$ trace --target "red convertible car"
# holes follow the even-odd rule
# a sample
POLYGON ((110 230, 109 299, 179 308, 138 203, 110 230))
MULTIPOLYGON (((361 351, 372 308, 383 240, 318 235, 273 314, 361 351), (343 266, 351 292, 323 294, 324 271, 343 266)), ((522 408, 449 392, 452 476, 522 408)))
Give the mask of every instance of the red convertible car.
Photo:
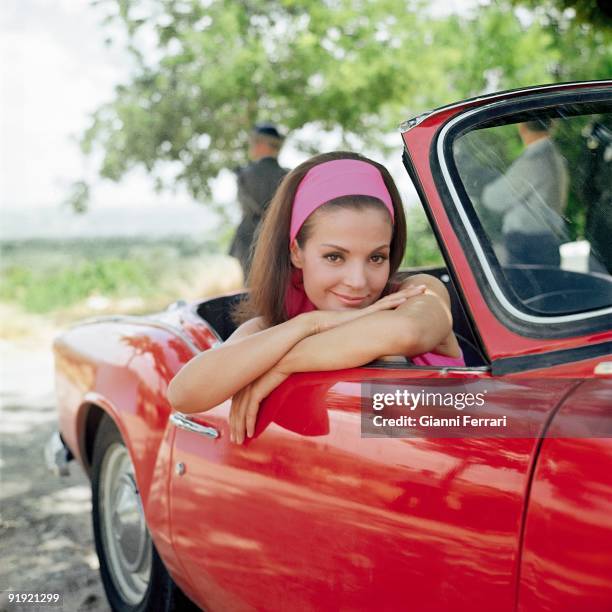
POLYGON ((550 85, 487 95, 423 114, 402 124, 403 158, 440 247, 445 267, 425 270, 443 280, 451 294, 455 329, 466 359, 466 368, 416 366, 401 357, 382 359, 354 369, 292 375, 262 402, 254 436, 241 445, 229 443, 228 426, 229 400, 206 412, 187 415, 172 411, 165 394, 177 371, 198 352, 213 349, 234 331, 228 311, 242 293, 171 305, 166 311, 141 317, 119 316, 88 320, 66 331, 54 341, 59 428, 47 445, 47 458, 63 473, 74 458, 92 479, 94 533, 104 587, 113 610, 184 610, 192 606, 215 611, 395 610, 612 611, 612 80, 550 85), (434 396, 441 387, 487 397, 480 407, 434 405, 405 408, 417 423, 396 430, 379 405, 372 409, 372 389, 434 396), (472 427, 471 417, 497 423, 496 427, 472 427))

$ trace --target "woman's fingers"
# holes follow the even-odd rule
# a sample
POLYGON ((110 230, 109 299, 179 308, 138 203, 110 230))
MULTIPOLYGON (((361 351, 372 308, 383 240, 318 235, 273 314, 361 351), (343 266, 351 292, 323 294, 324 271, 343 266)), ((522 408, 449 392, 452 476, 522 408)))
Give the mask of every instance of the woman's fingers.
POLYGON ((235 415, 235 406, 237 402, 237 395, 234 395, 232 399, 232 400, 229 417, 229 433, 230 441, 233 442, 233 432, 234 426, 233 426, 235 415))
POLYGON ((397 292, 388 295, 380 299, 369 307, 370 309, 375 311, 394 308, 404 302, 409 298, 423 293, 426 288, 424 285, 417 285, 419 286, 409 287, 397 292))
POLYGON ((246 436, 253 437, 258 414, 261 402, 290 375, 274 368, 268 372, 239 391, 232 399, 229 418, 230 430, 230 440, 239 444, 243 443, 246 436))
POLYGON ((251 438, 254 434, 255 425, 259 408, 259 402, 254 398, 253 398, 246 410, 246 435, 251 438))
POLYGON ((426 287, 422 285, 418 286, 410 287, 394 293, 387 296, 384 299, 388 300, 394 304, 403 302, 410 298, 421 294, 425 291, 426 287))
POLYGON ((241 393, 239 392, 233 396, 230 411, 229 419, 229 423, 230 441, 233 442, 235 438, 234 438, 236 415, 238 410, 238 406, 240 401, 241 393))
POLYGON ((230 432, 230 441, 238 443, 240 433, 244 428, 244 415, 250 392, 250 385, 247 386, 239 391, 232 399, 229 418, 230 432))
POLYGON ((246 413, 251 402, 252 392, 252 384, 249 384, 244 395, 243 401, 241 403, 237 415, 235 426, 235 443, 242 444, 244 440, 246 424, 246 413))

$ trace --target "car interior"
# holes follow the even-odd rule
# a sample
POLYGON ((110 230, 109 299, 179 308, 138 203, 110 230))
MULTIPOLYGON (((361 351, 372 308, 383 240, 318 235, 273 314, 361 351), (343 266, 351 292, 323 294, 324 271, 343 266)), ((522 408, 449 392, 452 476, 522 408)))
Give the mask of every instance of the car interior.
POLYGON ((464 205, 479 241, 488 251, 491 268, 504 294, 519 310, 535 316, 569 315, 608 307, 612 302, 612 252, 610 248, 610 206, 612 135, 609 104, 591 103, 533 110, 493 117, 468 129, 453 140, 453 159, 458 172, 457 183, 465 192, 464 205), (553 261, 550 251, 551 243, 559 247, 559 261, 553 261), (528 175, 526 159, 540 171, 538 175, 528 175), (547 149, 533 148, 542 143, 551 143, 547 149), (524 230, 526 226, 537 227, 533 234, 524 230), (522 159, 520 175, 517 170, 522 159))
MULTIPOLYGON (((454 324, 454 330, 463 352, 466 366, 471 367, 479 367, 486 366, 488 362, 485 358, 455 289, 449 278, 446 267, 419 269, 418 273, 426 273, 437 277, 444 283, 448 290, 451 299, 452 313, 454 324)), ((226 340, 233 333, 237 326, 231 319, 230 315, 231 307, 244 297, 247 293, 239 293, 231 295, 213 298, 198 304, 196 311, 199 316, 212 326, 222 340, 226 340)), ((404 270, 398 273, 399 278, 405 278, 417 272, 404 270)), ((406 367, 417 367, 406 361, 406 367)), ((400 362, 393 362, 394 367, 401 366, 400 362)))
POLYGON ((509 265, 502 268, 504 274, 513 292, 525 307, 536 314, 551 315, 581 312, 607 307, 612 301, 612 279, 609 274, 594 272, 578 272, 551 266, 525 265, 509 265))

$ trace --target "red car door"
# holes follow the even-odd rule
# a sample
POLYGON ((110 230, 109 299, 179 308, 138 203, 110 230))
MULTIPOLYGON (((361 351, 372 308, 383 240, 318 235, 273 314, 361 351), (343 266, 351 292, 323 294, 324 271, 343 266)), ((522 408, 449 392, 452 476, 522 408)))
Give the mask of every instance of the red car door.
MULTIPOLYGON (((368 438, 361 435, 360 405, 364 375, 383 378, 399 387, 439 391, 440 371, 407 368, 392 370, 365 369, 292 376, 263 403, 255 438, 238 447, 228 440, 228 403, 201 415, 190 415, 190 420, 209 429, 199 433, 177 426, 172 461, 174 468, 170 490, 173 543, 185 569, 196 603, 209 610, 393 610, 409 608, 424 610, 489 610, 493 600, 499 610, 512 610, 524 497, 537 440, 533 438, 368 438)), ((524 419, 525 403, 530 401, 532 427, 543 427, 546 417, 575 381, 494 381, 488 380, 487 412, 524 419)), ((468 389, 485 383, 472 373, 456 373, 452 382, 468 389)))
POLYGON ((540 452, 529 499, 520 577, 519 608, 521 612, 536 610, 561 612, 579 609, 600 612, 612 610, 612 524, 610 510, 612 503, 612 376, 585 381, 573 391, 556 414, 540 452))
MULTIPOLYGON (((541 560, 550 558, 527 527, 523 583, 519 583, 520 554, 529 489, 542 434, 559 405, 581 389, 610 352, 612 300, 611 258, 595 227, 586 235, 592 257, 578 262, 564 256, 558 263, 536 262, 545 238, 569 252, 588 210, 578 211, 587 188, 598 188, 593 200, 598 215, 607 203, 602 178, 611 176, 605 144, 612 92, 609 83, 552 86, 494 95, 437 110, 404 125, 404 159, 429 216, 471 329, 486 354, 481 365, 456 371, 385 363, 351 370, 293 375, 267 398, 260 411, 256 436, 241 447, 229 444, 227 426, 229 403, 187 419, 177 417, 170 488, 173 545, 183 563, 189 595, 210 610, 400 610, 515 610, 520 586, 522 602, 537 601, 524 590, 541 576, 541 560), (400 437, 362 436, 363 382, 376 378, 400 388, 435 393, 441 384, 488 392, 481 416, 506 417, 510 425, 502 435, 466 434, 458 439, 447 432, 400 437), (584 187, 563 219, 565 203, 546 201, 547 189, 518 176, 529 197, 514 188, 509 175, 523 149, 516 126, 532 120, 546 125, 557 121, 556 141, 546 146, 573 164, 557 164, 571 174, 569 184, 584 187), (534 264, 507 260, 509 241, 502 231, 507 220, 483 210, 488 180, 511 185, 509 193, 492 204, 522 207, 531 221, 517 224, 534 264)), ((590 490, 585 452, 578 469, 585 482, 570 482, 570 488, 590 490)), ((566 521, 581 521, 580 508, 566 504, 566 521)), ((597 542, 590 535, 591 564, 597 565, 597 542)), ((546 440, 542 447, 554 459, 557 442, 546 440)), ((429 416, 444 418, 449 410, 435 407, 429 416)), ((604 579, 596 570, 587 574, 595 583, 604 579)), ((596 490, 603 477, 598 471, 592 485, 596 490)), ((538 515, 546 521, 553 515, 545 510, 538 515)), ((537 479, 532 492, 540 496, 537 479)))

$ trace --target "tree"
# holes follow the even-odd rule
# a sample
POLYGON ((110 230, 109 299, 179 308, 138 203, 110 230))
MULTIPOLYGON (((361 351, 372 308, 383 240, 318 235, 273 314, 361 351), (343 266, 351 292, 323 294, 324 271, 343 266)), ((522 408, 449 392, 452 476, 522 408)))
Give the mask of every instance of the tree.
MULTIPOLYGON (((247 0, 97 0, 108 12, 107 19, 123 25, 134 67, 130 82, 118 87, 113 101, 96 112, 82 139, 85 154, 100 148, 104 153, 100 174, 117 181, 132 167, 141 163, 156 180, 160 190, 166 186, 158 169, 166 162, 173 162, 178 169, 173 181, 185 184, 195 198, 206 202, 210 195, 210 181, 222 170, 243 163, 247 132, 256 120, 273 120, 291 132, 310 124, 321 131, 339 129, 339 147, 385 149, 384 137, 403 120, 419 112, 494 88, 499 89, 545 82, 608 77, 612 72, 609 31, 583 23, 554 8, 561 0, 549 0, 530 10, 515 11, 510 0, 478 6, 466 14, 432 18, 422 0, 247 0)), ((306 152, 316 152, 320 142, 296 142, 306 152)), ((80 207, 87 191, 78 189, 80 207)))
MULTIPOLYGON (((231 168, 244 161, 245 139, 255 120, 272 119, 290 131, 311 123, 324 130, 340 128, 342 144, 349 146, 354 135, 382 144, 381 135, 397 123, 397 105, 426 107, 438 100, 435 88, 424 88, 418 76, 422 60, 435 70, 435 52, 427 38, 428 30, 417 0, 401 6, 392 0, 374 2, 341 0, 334 2, 278 0, 230 1, 151 0, 147 2, 113 1, 101 3, 119 11, 109 19, 122 23, 129 36, 129 50, 136 66, 131 82, 117 88, 115 100, 97 111, 81 143, 86 154, 98 146, 105 152, 100 175, 117 181, 131 167, 140 163, 154 176, 160 161, 178 162, 180 168, 175 180, 186 184, 194 198, 205 199, 210 195, 209 180, 223 168, 231 168), (145 36, 155 41, 146 48, 142 41, 145 36)), ((303 149, 316 148, 316 143, 303 143, 303 149)), ((441 83, 443 76, 440 72, 433 81, 441 83)))
MULTIPOLYGON (((610 5, 609 0, 550 0, 544 4, 544 9, 556 20, 563 16, 582 24, 588 24, 597 29, 604 28, 608 28, 612 26, 612 5, 610 5)), ((518 6, 522 5, 527 6, 533 9, 541 7, 543 3, 538 0, 514 0, 514 4, 518 6)))

